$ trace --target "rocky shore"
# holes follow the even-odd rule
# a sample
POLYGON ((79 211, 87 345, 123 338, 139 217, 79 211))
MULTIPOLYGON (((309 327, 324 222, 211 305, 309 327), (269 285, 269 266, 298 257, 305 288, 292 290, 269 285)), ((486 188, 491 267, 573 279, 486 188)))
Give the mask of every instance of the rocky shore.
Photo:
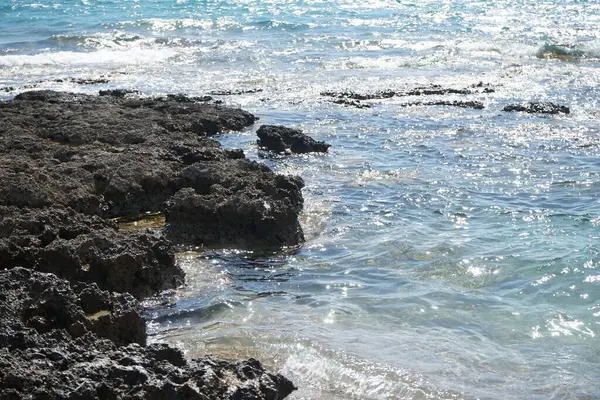
POLYGON ((256 359, 234 362, 207 357, 187 361, 179 350, 163 345, 146 345, 146 327, 138 300, 184 284, 184 274, 175 262, 173 243, 223 247, 232 246, 256 249, 272 249, 300 244, 304 237, 297 217, 303 206, 301 178, 278 175, 262 164, 247 160, 241 150, 224 150, 210 135, 243 129, 253 124, 257 118, 243 110, 226 107, 208 97, 192 98, 182 95, 151 97, 117 90, 104 92, 99 96, 43 91, 25 92, 0 105, 0 216, 0 398, 213 399, 282 399, 294 390, 294 385, 282 375, 268 373, 256 359), (113 220, 120 218, 135 218, 147 212, 161 212, 165 217, 165 229, 123 232, 113 220))

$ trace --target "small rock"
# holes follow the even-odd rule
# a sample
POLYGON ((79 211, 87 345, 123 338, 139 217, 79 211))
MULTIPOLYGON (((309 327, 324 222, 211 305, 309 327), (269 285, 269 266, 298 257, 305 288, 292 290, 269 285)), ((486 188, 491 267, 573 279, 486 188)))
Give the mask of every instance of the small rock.
POLYGON ((284 153, 288 151, 292 153, 327 152, 330 145, 322 141, 317 141, 310 137, 304 134, 301 130, 289 128, 283 126, 263 125, 256 131, 259 138, 258 142, 259 146, 266 148, 266 149, 280 153, 284 153))
POLYGON ((567 114, 571 113, 569 107, 560 105, 550 102, 531 102, 525 105, 519 104, 514 104, 508 105, 503 108, 503 111, 508 112, 522 112, 531 113, 548 114, 555 115, 560 113, 567 114))
POLYGON ((123 98, 128 94, 139 94, 140 92, 136 90, 120 89, 114 89, 110 90, 100 90, 99 93, 100 96, 110 96, 119 98, 123 98))
POLYGON ((465 108, 484 109, 484 106, 482 102, 474 101, 434 101, 430 102, 416 102, 406 103, 401 105, 402 107, 413 106, 449 106, 465 108))
POLYGON ((245 89, 233 90, 213 91, 209 93, 212 95, 227 96, 238 95, 247 94, 251 94, 263 92, 263 89, 257 88, 255 89, 245 89))
POLYGON ((372 104, 364 104, 359 102, 361 101, 355 101, 343 99, 335 99, 337 100, 332 100, 332 103, 346 106, 350 106, 355 107, 360 109, 367 108, 372 108, 372 104))

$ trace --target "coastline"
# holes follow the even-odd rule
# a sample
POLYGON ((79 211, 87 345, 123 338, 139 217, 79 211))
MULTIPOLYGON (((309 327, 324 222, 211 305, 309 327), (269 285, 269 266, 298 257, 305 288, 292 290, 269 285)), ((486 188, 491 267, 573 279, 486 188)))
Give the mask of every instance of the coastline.
POLYGON ((146 345, 146 326, 139 301, 184 284, 184 274, 175 261, 173 245, 189 241, 217 247, 234 246, 251 249, 278 248, 300 244, 304 238, 297 217, 302 208, 302 179, 275 174, 265 165, 247 160, 241 150, 226 150, 208 136, 227 131, 237 131, 253 124, 257 118, 242 110, 223 106, 209 97, 191 98, 181 94, 150 98, 114 89, 97 96, 47 91, 27 91, 0 105, 1 164, 0 175, 5 184, 0 191, 0 207, 4 216, 0 228, 1 291, 2 359, 0 396, 4 398, 27 398, 42 393, 52 398, 79 396, 85 398, 232 398, 283 399, 296 388, 283 375, 268 373, 256 359, 234 362, 207 357, 186 361, 180 351, 166 345, 146 345), (165 214, 166 228, 120 231, 113 219, 158 211, 165 214))

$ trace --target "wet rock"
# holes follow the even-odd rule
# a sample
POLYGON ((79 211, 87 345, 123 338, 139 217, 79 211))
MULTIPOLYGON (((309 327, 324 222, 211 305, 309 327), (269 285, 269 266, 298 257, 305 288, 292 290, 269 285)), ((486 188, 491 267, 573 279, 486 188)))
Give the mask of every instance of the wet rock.
POLYGON ((53 399, 76 398, 105 399, 234 399, 241 398, 264 399, 282 399, 295 389, 294 385, 281 375, 267 373, 257 360, 233 362, 207 357, 186 361, 180 351, 163 344, 142 345, 146 338, 145 326, 139 314, 139 308, 131 296, 103 292, 93 285, 75 287, 51 274, 43 274, 20 268, 0 272, 0 387, 0 398, 36 398, 53 399), (112 323, 102 323, 110 318, 112 323))
POLYGON ((433 101, 431 102, 413 102, 409 103, 401 104, 402 107, 415 106, 448 106, 464 108, 480 109, 484 109, 484 106, 482 102, 474 101, 433 101))
POLYGON ((439 85, 432 85, 427 87, 419 87, 408 91, 403 93, 404 96, 419 96, 438 95, 457 94, 464 95, 471 94, 474 92, 469 89, 465 89, 445 88, 439 85))
POLYGON ((358 101, 367 100, 382 99, 391 98, 397 95, 397 91, 389 90, 387 91, 381 91, 371 94, 365 94, 357 93, 350 91, 341 92, 329 91, 321 92, 321 95, 324 96, 345 99, 360 100, 358 101))
POLYGON ((570 113, 569 107, 560 105, 550 102, 531 102, 525 105, 521 104, 514 104, 508 105, 503 108, 503 111, 510 112, 521 112, 530 113, 549 114, 553 115, 561 113, 566 114, 570 113))
POLYGON ((111 96, 120 98, 124 98, 126 95, 131 94, 140 94, 140 92, 136 90, 120 89, 113 89, 111 90, 100 90, 99 93, 100 96, 111 96))
POLYGON ((453 94, 458 95, 465 95, 483 93, 493 93, 495 90, 484 84, 481 81, 480 83, 473 85, 469 88, 449 88, 436 85, 424 86, 406 90, 387 90, 364 94, 365 93, 357 93, 350 91, 341 92, 331 91, 326 91, 321 93, 322 96, 333 97, 341 99, 363 100, 386 99, 394 97, 417 96, 437 96, 453 94))
POLYGON ((310 137, 304 134, 301 130, 289 128, 283 126, 263 125, 256 131, 259 138, 257 142, 260 146, 269 150, 281 153, 287 152, 296 153, 323 152, 327 152, 330 145, 321 141, 317 141, 310 137))
POLYGON ((471 85, 471 88, 480 88, 484 89, 480 92, 485 94, 490 93, 494 93, 495 91, 495 89, 491 87, 492 85, 488 83, 483 83, 481 80, 479 83, 471 85))
POLYGON ((184 243, 203 244, 207 246, 235 246, 249 248, 272 248, 295 245, 303 241, 303 234, 297 218, 303 204, 301 188, 305 185, 300 178, 277 175, 262 164, 242 159, 216 163, 198 163, 190 166, 181 173, 185 188, 176 193, 168 203, 166 211, 166 235, 175 242, 184 243))
POLYGON ((81 85, 94 85, 110 83, 110 80, 104 77, 94 78, 71 77, 66 78, 62 78, 52 80, 57 83, 68 82, 73 83, 81 85))
POLYGON ((225 96, 240 95, 247 94, 251 94, 263 92, 263 89, 257 88, 253 89, 241 89, 235 90, 213 91, 209 93, 212 95, 225 96))
POLYGON ((570 61, 575 60, 579 60, 590 56, 594 57, 593 55, 575 46, 571 45, 566 45, 548 44, 548 43, 544 45, 537 51, 536 56, 537 58, 546 59, 553 59, 570 61))
POLYGON ((355 107, 360 109, 367 108, 372 108, 371 104, 360 103, 359 101, 355 101, 343 99, 335 99, 337 100, 332 100, 332 103, 346 106, 350 106, 355 107))

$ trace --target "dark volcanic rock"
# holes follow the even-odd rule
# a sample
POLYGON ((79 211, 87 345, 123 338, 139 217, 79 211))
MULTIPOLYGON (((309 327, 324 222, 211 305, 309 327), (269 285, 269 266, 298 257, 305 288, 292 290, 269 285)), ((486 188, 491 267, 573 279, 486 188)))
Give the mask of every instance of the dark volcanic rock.
POLYGON ((282 399, 296 388, 284 376, 267 373, 258 361, 251 359, 239 362, 231 362, 208 357, 186 361, 180 351, 163 344, 154 344, 142 348, 146 338, 145 325, 140 317, 138 305, 130 296, 102 292, 92 285, 82 288, 71 288, 68 283, 50 274, 42 274, 19 268, 0 272, 0 394, 0 398, 91 399, 282 399))
POLYGON ((532 102, 525 105, 519 104, 514 104, 508 105, 503 108, 503 111, 510 112, 524 112, 529 113, 552 114, 557 114, 561 113, 568 114, 570 113, 570 109, 568 107, 549 102, 532 102))
POLYGON ((21 93, 12 101, 0 103, 0 270, 0 374, 0 398, 203 399, 282 399, 295 388, 284 376, 268 374, 255 359, 236 363, 209 358, 186 361, 179 351, 162 345, 144 346, 147 334, 136 298, 148 297, 183 283, 183 272, 175 263, 172 244, 158 231, 121 232, 108 218, 137 216, 146 211, 167 211, 168 234, 180 242, 201 242, 206 245, 274 247, 297 244, 304 239, 297 219, 302 207, 302 179, 277 175, 266 166, 246 160, 241 150, 226 150, 207 136, 252 125, 256 118, 245 111, 219 106, 209 99, 174 95, 157 98, 126 96, 127 91, 108 91, 104 96, 38 91, 21 93))
POLYGON ((257 88, 255 89, 242 89, 236 90, 214 91, 209 93, 212 95, 227 96, 238 95, 247 94, 251 94, 263 92, 263 89, 257 88))
POLYGON ((145 322, 141 316, 141 308, 136 300, 128 294, 110 293, 99 289, 95 284, 78 286, 74 288, 66 281, 58 278, 54 275, 36 272, 22 268, 0 271, 0 324, 5 328, 0 333, 0 346, 10 349, 24 349, 36 344, 28 342, 27 337, 12 334, 11 330, 18 326, 20 331, 31 329, 41 334, 59 329, 64 330, 74 337, 82 336, 88 332, 92 332, 101 337, 109 339, 118 344, 138 343, 142 345, 146 343, 146 331, 145 322))
POLYGON ((110 82, 110 80, 106 78, 74 78, 58 79, 54 81, 59 82, 68 81, 70 82, 82 85, 92 85, 105 84, 110 82))
POLYGON ((283 126, 263 125, 256 131, 259 138, 258 143, 263 148, 280 153, 290 151, 293 153, 327 152, 330 145, 321 141, 317 141, 310 137, 304 134, 301 130, 289 128, 283 126))
POLYGON ((372 104, 367 104, 361 103, 358 101, 347 100, 342 98, 342 99, 331 100, 335 104, 336 104, 355 107, 360 109, 365 108, 372 108, 372 104))
POLYGON ((303 234, 297 218, 303 204, 301 190, 304 184, 300 178, 276 175, 262 164, 245 160, 228 160, 227 162, 194 164, 185 169, 182 173, 185 189, 180 190, 168 203, 166 214, 166 233, 173 241, 187 243, 202 243, 206 245, 237 246, 248 248, 272 248, 295 245, 303 241, 303 234))
POLYGON ((100 90, 99 93, 100 96, 110 96, 122 98, 129 94, 140 94, 140 92, 136 90, 118 89, 113 89, 111 90, 100 90))
POLYGON ((203 102, 181 95, 152 98, 123 98, 112 96, 95 96, 47 91, 32 91, 17 95, 12 102, 3 104, 2 120, 27 130, 39 137, 76 146, 101 143, 113 146, 120 146, 143 143, 152 144, 148 147, 164 147, 166 141, 189 139, 193 140, 195 136, 207 136, 222 132, 241 129, 252 124, 256 118, 251 114, 239 109, 229 108, 203 102), (30 118, 34 110, 39 118, 34 121, 30 118), (138 139, 132 143, 134 137, 138 139))
POLYGON ((321 92, 321 95, 324 96, 338 98, 342 99, 365 100, 384 99, 391 98, 401 93, 391 90, 381 91, 375 93, 369 94, 364 94, 352 92, 353 91, 339 92, 329 91, 321 92))
POLYGON ((38 259, 34 266, 41 271, 55 273, 62 277, 73 281, 94 282, 104 289, 122 292, 128 292, 139 298, 150 296, 164 290, 183 285, 183 272, 175 263, 173 250, 170 243, 157 233, 136 232, 129 234, 121 234, 108 231, 98 231, 88 235, 81 235, 70 241, 59 239, 37 252, 38 259))
POLYGON ((434 101, 430 102, 413 102, 400 105, 403 107, 414 106, 450 106, 463 108, 484 109, 484 106, 482 102, 474 101, 434 101))
MULTIPOLYGON (((260 174, 264 182, 255 182, 256 168, 246 168, 246 164, 229 161, 245 158, 240 150, 223 150, 217 142, 206 137, 224 131, 241 129, 253 123, 256 118, 245 111, 228 108, 180 95, 157 98, 131 98, 109 95, 100 97, 47 91, 34 91, 20 94, 11 102, 0 103, 0 153, 4 154, 0 161, 0 205, 32 208, 69 207, 78 212, 107 218, 136 216, 148 211, 163 211, 166 203, 175 193, 191 184, 184 171, 188 165, 205 162, 210 169, 216 162, 238 170, 228 171, 240 182, 247 180, 247 187, 254 187, 254 196, 263 196, 268 203, 271 194, 262 189, 268 190, 275 185, 276 174, 270 173, 260 174)), ((291 144, 292 152, 325 151, 328 145, 305 136, 294 136, 291 144)), ((223 244, 223 238, 232 234, 239 225, 238 221, 228 219, 233 225, 227 227, 221 224, 228 233, 219 236, 210 231, 203 238, 220 237, 219 241, 205 245, 223 244)), ((295 233, 291 237, 281 238, 280 242, 297 244, 303 235, 295 233)), ((300 212, 293 199, 290 210, 281 210, 286 217, 300 212)), ((226 195, 239 201, 244 200, 232 188, 226 195)), ((176 225, 180 219, 171 219, 169 232, 178 232, 176 225)), ((227 188, 228 182, 220 182, 215 178, 212 183, 227 188)), ((234 237, 241 238, 247 230, 244 226, 234 237)), ((287 231, 294 232, 299 225, 296 220, 287 231)), ((219 174, 220 179, 225 180, 228 174, 219 174)), ((256 242, 256 234, 251 240, 243 242, 256 242)), ((279 223, 290 224, 285 218, 279 223)), ((279 229, 279 235, 287 229, 279 229)))
POLYGON ((115 226, 97 217, 82 215, 70 209, 57 208, 24 210, 13 207, 0 207, 0 211, 4 217, 0 222, 0 265, 6 267, 24 267, 52 273, 71 281, 93 282, 103 289, 121 292, 128 292, 139 298, 153 295, 163 290, 177 287, 183 283, 183 272, 175 263, 174 254, 170 242, 157 233, 139 232, 124 234, 117 232, 115 226))
POLYGON ((439 85, 433 85, 415 88, 407 90, 387 90, 364 94, 350 91, 341 92, 327 91, 321 93, 322 96, 332 97, 340 99, 367 100, 382 99, 386 99, 394 97, 415 96, 438 96, 451 94, 462 95, 477 94, 482 93, 486 94, 495 92, 495 90, 481 82, 470 87, 472 88, 464 88, 460 89, 443 87, 439 85))

